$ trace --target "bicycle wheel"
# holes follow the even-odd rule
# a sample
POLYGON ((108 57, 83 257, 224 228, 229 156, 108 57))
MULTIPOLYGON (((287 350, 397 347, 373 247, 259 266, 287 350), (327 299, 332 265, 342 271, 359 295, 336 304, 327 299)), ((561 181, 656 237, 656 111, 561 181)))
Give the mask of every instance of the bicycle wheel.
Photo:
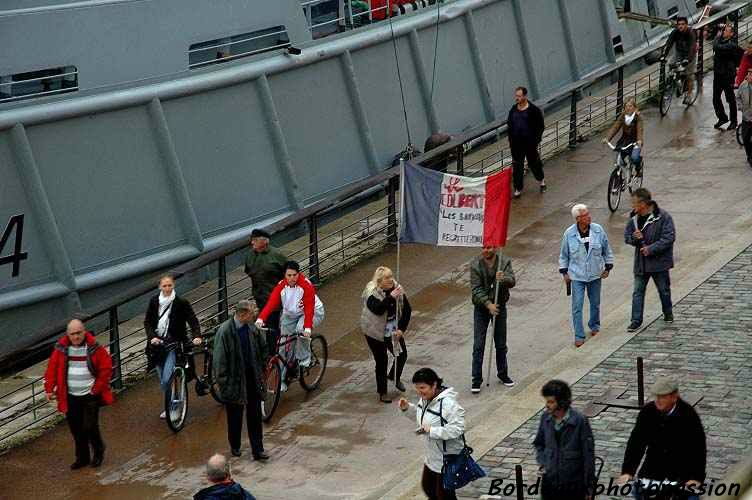
POLYGON ((166 420, 168 427, 175 433, 179 432, 183 427, 186 421, 188 406, 188 395, 187 380, 185 370, 179 366, 174 371, 170 378, 169 385, 164 397, 166 420))
POLYGON ((675 83, 673 79, 670 79, 665 83, 665 87, 661 95, 660 100, 660 112, 661 116, 665 116, 668 112, 670 108, 673 97, 675 83))
POLYGON ((740 146, 744 145, 743 141, 742 132, 742 124, 740 123, 736 128, 735 133, 736 131, 736 138, 737 142, 740 146))
POLYGON ((311 342, 310 346, 311 352, 311 362, 309 367, 300 367, 300 381, 301 385, 305 390, 310 391, 315 390, 319 385, 324 375, 326 369, 328 358, 328 346, 325 338, 318 334, 311 336, 311 342))
POLYGON ((262 400, 262 418, 264 422, 268 422, 272 417, 278 405, 280 397, 281 381, 281 368, 276 357, 270 360, 266 367, 264 375, 264 394, 262 400))
MULTIPOLYGON (((686 93, 686 98, 685 105, 688 107, 693 105, 696 101, 699 95, 699 86, 697 78, 695 74, 695 78, 693 80, 693 87, 691 93, 686 93)), ((685 85, 685 90, 689 80, 685 80, 684 87, 685 85)))
POLYGON ((620 167, 615 167, 609 179, 607 198, 609 208, 612 213, 618 209, 620 202, 622 190, 622 179, 620 173, 620 167))
POLYGON ((209 390, 212 397, 217 403, 224 404, 220 396, 218 384, 216 382, 213 378, 212 355, 209 351, 205 355, 205 381, 209 386, 209 390))

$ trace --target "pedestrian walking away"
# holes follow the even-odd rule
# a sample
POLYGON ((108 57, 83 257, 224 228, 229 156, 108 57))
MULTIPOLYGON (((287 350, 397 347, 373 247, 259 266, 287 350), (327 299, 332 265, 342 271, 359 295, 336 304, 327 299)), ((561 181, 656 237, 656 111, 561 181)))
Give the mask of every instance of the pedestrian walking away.
POLYGON ((106 447, 99 428, 99 406, 111 405, 114 399, 110 387, 110 380, 112 376, 112 359, 106 349, 98 344, 92 333, 86 330, 85 326, 80 320, 71 320, 67 326, 65 335, 58 340, 49 359, 44 378, 44 385, 47 401, 57 400, 57 410, 65 415, 75 444, 75 462, 69 467, 74 470, 87 466, 98 467, 102 464, 106 447))
POLYGON ((625 242, 635 247, 633 268, 634 280, 631 320, 628 331, 633 332, 640 328, 643 321, 644 299, 648 281, 652 278, 657 288, 662 306, 664 321, 670 324, 674 321, 672 307, 669 270, 674 267, 673 248, 675 237, 675 228, 673 220, 668 212, 658 207, 650 192, 644 188, 638 188, 632 194, 632 211, 624 233, 625 242))
POLYGON ((246 415, 246 422, 252 453, 254 460, 268 460, 268 455, 264 452, 263 439, 262 416, 263 373, 267 355, 266 338, 253 324, 257 311, 253 301, 241 300, 236 304, 234 316, 221 324, 216 333, 213 349, 213 371, 221 399, 225 404, 227 415, 228 439, 233 456, 241 456, 241 436, 244 410, 246 415))
POLYGON ((508 137, 513 163, 513 175, 514 195, 515 199, 520 196, 523 190, 524 168, 525 159, 527 159, 528 165, 535 178, 540 184, 540 192, 545 192, 547 188, 541 159, 538 150, 545 127, 543 113, 538 107, 528 100, 528 90, 524 87, 516 87, 514 96, 515 103, 510 110, 507 118, 508 137))
POLYGON ((593 434, 587 418, 571 407, 572 394, 569 385, 560 380, 551 380, 542 387, 541 394, 545 400, 545 411, 541 416, 538 430, 532 445, 536 448, 536 458, 541 476, 541 496, 543 500, 558 500, 562 499, 581 500, 593 498, 595 487, 595 455, 593 434))
POLYGON ((586 339, 582 321, 584 297, 587 292, 590 309, 588 325, 592 336, 596 336, 600 331, 600 301, 602 280, 608 277, 613 265, 614 257, 605 231, 599 224, 593 223, 588 207, 583 204, 577 204, 570 210, 576 222, 564 232, 561 243, 559 259, 559 270, 565 282, 572 287, 572 322, 575 335, 575 347, 581 347, 586 339))
POLYGON ((740 58, 741 50, 734 40, 734 29, 732 24, 727 24, 715 40, 713 46, 714 75, 713 80, 713 106, 718 120, 713 127, 720 130, 726 123, 730 123, 726 130, 734 130, 737 126, 737 108, 733 86, 737 70, 737 63, 740 58), (721 94, 724 95, 729 107, 728 116, 721 99, 721 94))
POLYGON ((411 410, 415 411, 416 433, 422 437, 424 448, 424 464, 421 483, 425 495, 431 500, 456 500, 455 491, 444 489, 442 478, 442 468, 444 464, 444 455, 457 454, 464 449, 465 411, 457 400, 457 392, 452 388, 444 387, 443 382, 435 371, 429 368, 422 368, 413 375, 412 381, 419 398, 416 404, 410 403, 404 397, 399 400, 399 408, 404 412, 411 410))
MULTIPOLYGON (((147 343, 146 352, 148 361, 147 372, 156 367, 157 374, 162 392, 166 392, 175 367, 176 357, 176 349, 166 349, 167 344, 178 342, 185 344, 189 342, 186 324, 190 326, 194 345, 200 345, 202 341, 199 322, 190 302, 175 294, 175 279, 170 275, 164 275, 158 280, 160 293, 150 299, 144 319, 144 327, 147 337, 147 343)), ((203 388, 204 382, 197 378, 196 384, 200 392, 203 388)), ((164 410, 160 415, 161 420, 167 418, 164 410)), ((187 356, 188 363, 193 363, 193 356, 187 356)))
POLYGON ((687 86, 684 102, 687 105, 688 96, 692 95, 697 56, 697 42, 694 30, 690 29, 687 17, 681 16, 676 18, 676 27, 669 36, 663 49, 661 58, 665 60, 672 48, 675 48, 673 63, 678 64, 685 60, 688 62, 685 71, 687 86))
MULTIPOLYGON (((277 248, 270 246, 271 235, 266 231, 261 229, 254 229, 251 233, 250 243, 251 247, 245 261, 244 271, 251 279, 253 297, 259 310, 265 307, 274 288, 284 277, 286 263, 289 259, 277 248)), ((269 316, 267 323, 269 327, 267 331, 267 345, 271 347, 276 345, 277 336, 279 332, 280 311, 274 311, 269 316)))
POLYGON ((395 381, 395 387, 403 393, 405 388, 401 381, 401 376, 407 357, 407 352, 404 335, 408 327, 411 316, 411 306, 401 285, 394 280, 392 270, 384 266, 380 266, 375 270, 372 280, 368 282, 362 295, 363 305, 360 322, 362 331, 374 358, 377 389, 380 401, 386 403, 392 402, 387 395, 387 379, 395 381), (388 353, 395 354, 395 348, 399 353, 387 376, 388 353))
POLYGON ((215 454, 208 460, 206 468, 207 478, 211 485, 201 490, 193 496, 193 500, 256 500, 252 494, 232 479, 229 463, 224 455, 219 454, 215 454))
POLYGON ((752 168, 752 66, 747 71, 745 78, 739 87, 736 94, 738 104, 742 114, 742 140, 744 147, 748 165, 752 168))
POLYGON ((639 412, 637 419, 626 446, 619 483, 624 484, 638 476, 644 481, 636 481, 635 498, 638 498, 645 483, 667 481, 676 483, 676 487, 684 490, 686 500, 699 500, 698 492, 706 476, 706 436, 701 419, 693 407, 680 398, 678 383, 672 377, 662 376, 656 380, 652 390, 655 400, 646 404, 639 412))
POLYGON ((474 306, 473 319, 474 332, 472 358, 472 393, 479 393, 483 380, 482 371, 486 340, 489 323, 495 317, 493 336, 496 353, 496 368, 499 381, 509 387, 514 386, 514 381, 509 377, 507 355, 507 311, 506 304, 510 295, 509 289, 515 287, 516 281, 512 266, 511 259, 493 247, 484 247, 480 255, 471 262, 470 270, 472 301, 474 306), (499 287, 498 296, 495 290, 499 287))
MULTIPOLYGON (((624 110, 614 123, 603 140, 604 144, 610 142, 615 135, 621 131, 621 136, 616 145, 617 148, 623 148, 631 144, 635 144, 628 153, 631 157, 632 161, 635 166, 637 176, 642 176, 642 156, 641 154, 643 142, 643 121, 636 103, 633 98, 629 98, 624 105, 624 110)), ((619 160, 621 163, 622 159, 619 155, 619 160)))

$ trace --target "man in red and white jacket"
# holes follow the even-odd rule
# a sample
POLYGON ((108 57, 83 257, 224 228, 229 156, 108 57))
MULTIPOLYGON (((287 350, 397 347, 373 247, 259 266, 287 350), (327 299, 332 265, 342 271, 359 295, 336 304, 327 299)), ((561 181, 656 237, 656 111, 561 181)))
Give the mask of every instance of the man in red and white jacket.
POLYGON ((73 320, 68 323, 65 335, 59 339, 50 357, 45 375, 45 393, 48 401, 57 400, 58 411, 65 414, 74 439, 76 460, 71 466, 74 471, 89 464, 96 468, 102 464, 105 448, 99 428, 98 416, 100 406, 112 404, 114 399, 110 388, 110 381, 113 369, 111 355, 97 341, 80 320, 73 320), (93 460, 90 454, 90 444, 93 451, 93 460))
MULTIPOLYGON (((296 357, 300 366, 307 367, 310 363, 310 341, 298 341, 297 339, 290 343, 285 343, 287 336, 302 333, 304 337, 310 338, 313 328, 318 326, 324 318, 325 313, 323 304, 319 298, 313 285, 300 271, 300 265, 294 261, 288 261, 285 266, 285 277, 274 288, 265 306, 259 315, 255 325, 260 328, 264 326, 271 313, 281 308, 282 312, 280 320, 281 338, 280 354, 284 355, 284 351, 288 351, 294 347, 296 357)), ((283 383, 283 389, 287 388, 283 383)))

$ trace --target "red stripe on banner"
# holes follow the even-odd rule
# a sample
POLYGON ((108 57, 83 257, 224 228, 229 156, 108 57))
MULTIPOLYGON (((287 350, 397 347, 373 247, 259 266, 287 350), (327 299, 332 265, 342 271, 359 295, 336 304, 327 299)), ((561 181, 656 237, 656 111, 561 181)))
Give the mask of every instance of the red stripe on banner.
POLYGON ((484 220, 483 243, 484 247, 502 247, 506 245, 509 218, 511 203, 511 168, 507 168, 502 171, 487 177, 486 182, 486 191, 484 213, 484 220))

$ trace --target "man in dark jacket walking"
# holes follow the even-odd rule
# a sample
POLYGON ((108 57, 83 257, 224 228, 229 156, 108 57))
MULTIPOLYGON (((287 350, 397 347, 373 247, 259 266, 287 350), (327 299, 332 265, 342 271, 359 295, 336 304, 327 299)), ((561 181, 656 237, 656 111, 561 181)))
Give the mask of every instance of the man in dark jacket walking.
POLYGON ((524 165, 526 157, 530 169, 535 177, 540 183, 540 191, 544 193, 547 189, 544 176, 543 165, 538 152, 538 148, 545 128, 543 115, 540 109, 527 99, 528 92, 525 87, 517 87, 515 91, 515 104, 510 110, 507 121, 508 136, 513 162, 513 172, 514 198, 520 197, 523 189, 524 165))
POLYGON ((220 454, 215 454, 207 461, 207 479, 213 484, 201 490, 193 496, 194 500, 255 500, 255 497, 232 479, 229 464, 226 458, 220 454))
POLYGON ((675 229, 673 220, 669 213, 659 207, 652 199, 651 193, 646 188, 638 188, 632 194, 632 211, 624 233, 625 242, 635 247, 633 273, 634 271, 634 286, 631 319, 628 331, 633 332, 641 327, 643 320, 644 298, 648 280, 652 278, 658 290, 665 322, 672 323, 673 319, 669 271, 673 266, 673 246, 675 239, 675 229))
POLYGON ((696 493, 705 479, 706 471, 706 441, 703 425, 694 408, 680 398, 678 385, 675 380, 667 377, 659 377, 652 389, 655 401, 646 404, 640 411, 626 447, 619 483, 623 484, 634 478, 644 455, 645 459, 640 471, 640 478, 658 481, 675 481, 689 493, 688 500, 700 498, 696 493))
POLYGON ((587 418, 571 407, 571 390, 567 384, 560 380, 551 380, 544 385, 541 391, 546 407, 540 421, 539 428, 533 444, 536 449, 536 458, 542 474, 541 493, 543 500, 556 499, 582 500, 593 497, 595 485, 595 464, 594 441, 591 428, 587 418))
POLYGON ((514 382, 508 375, 506 331, 506 321, 507 317, 506 304, 509 298, 509 289, 515 286, 516 281, 510 258, 505 256, 492 247, 484 247, 480 255, 472 261, 470 269, 472 296, 472 302, 474 306, 474 336, 472 356, 472 393, 479 393, 483 379, 482 374, 482 369, 486 338, 489 323, 495 316, 494 333, 494 339, 496 351, 496 362, 497 376, 504 385, 510 387, 514 386, 514 382), (496 286, 500 286, 498 304, 496 300, 496 286))
POLYGON ((250 300, 240 300, 236 306, 234 317, 224 322, 219 328, 215 337, 213 351, 213 370, 221 398, 226 406, 228 429, 228 438, 233 456, 240 456, 241 433, 244 409, 246 413, 246 420, 253 458, 257 460, 268 460, 268 455, 264 452, 263 441, 262 414, 263 372, 267 352, 265 338, 253 324, 257 312, 250 300))
POLYGON ((734 83, 736 75, 737 61, 740 57, 741 50, 734 40, 734 30, 732 24, 727 24, 721 33, 715 40, 713 46, 714 55, 713 97, 713 106, 718 120, 713 127, 720 130, 722 126, 730 121, 729 125, 726 130, 734 130, 737 126, 737 108, 734 90, 734 83), (729 107, 729 115, 726 114, 721 98, 723 92, 729 107))

